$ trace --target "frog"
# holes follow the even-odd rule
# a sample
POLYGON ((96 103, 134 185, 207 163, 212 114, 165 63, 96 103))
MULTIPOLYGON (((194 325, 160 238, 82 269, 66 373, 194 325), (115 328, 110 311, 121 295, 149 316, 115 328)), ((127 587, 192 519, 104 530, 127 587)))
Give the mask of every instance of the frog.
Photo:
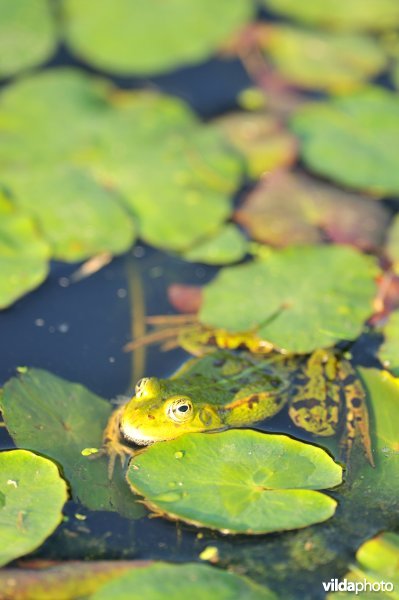
POLYGON ((131 445, 142 446, 173 439, 185 433, 213 432, 235 427, 246 427, 273 417, 288 405, 288 415, 295 426, 317 436, 334 436, 342 425, 343 431, 340 444, 344 462, 348 462, 355 439, 359 435, 367 461, 374 466, 369 430, 369 420, 364 389, 351 363, 337 349, 318 349, 307 355, 287 354, 263 344, 257 345, 256 335, 235 335, 231 341, 227 332, 202 329, 200 339, 195 334, 196 326, 187 328, 185 339, 189 341, 190 352, 199 355, 190 359, 168 379, 153 377, 142 378, 136 385, 134 395, 114 412, 105 430, 103 448, 110 458, 110 470, 118 455, 123 463, 126 456, 135 452, 131 445))

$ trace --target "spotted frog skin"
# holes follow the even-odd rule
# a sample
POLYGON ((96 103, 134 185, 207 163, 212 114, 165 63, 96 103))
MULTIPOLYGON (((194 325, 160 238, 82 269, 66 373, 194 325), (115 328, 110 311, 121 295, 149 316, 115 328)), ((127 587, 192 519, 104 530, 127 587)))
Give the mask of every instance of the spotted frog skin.
POLYGON ((136 387, 134 396, 114 413, 105 432, 104 444, 113 464, 115 457, 130 452, 119 439, 141 445, 173 439, 185 433, 194 432, 207 432, 248 425, 273 417, 287 405, 290 417, 295 425, 318 436, 333 436, 343 424, 342 448, 348 460, 355 437, 359 435, 369 462, 373 464, 369 432, 368 415, 365 399, 365 393, 356 373, 348 361, 332 350, 318 350, 309 355, 301 356, 289 356, 276 353, 266 355, 223 349, 187 361, 170 379, 146 378, 139 381, 136 387))

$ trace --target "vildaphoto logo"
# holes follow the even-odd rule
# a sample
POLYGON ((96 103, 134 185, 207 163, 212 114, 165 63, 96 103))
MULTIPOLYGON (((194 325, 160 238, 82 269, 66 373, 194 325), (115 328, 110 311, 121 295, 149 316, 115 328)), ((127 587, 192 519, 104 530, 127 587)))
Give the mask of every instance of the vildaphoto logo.
POLYGON ((343 591, 348 592, 354 592, 356 595, 363 592, 378 592, 382 591, 391 592, 394 590, 394 586, 392 582, 379 581, 373 582, 368 581, 365 579, 362 581, 349 581, 346 579, 341 580, 336 579, 332 579, 327 582, 322 582, 325 592, 339 592, 343 591))

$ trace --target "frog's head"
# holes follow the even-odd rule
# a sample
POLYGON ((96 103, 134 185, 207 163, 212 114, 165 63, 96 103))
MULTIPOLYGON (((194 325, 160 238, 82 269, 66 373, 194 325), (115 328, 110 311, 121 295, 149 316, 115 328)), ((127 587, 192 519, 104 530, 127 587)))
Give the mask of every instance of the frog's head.
POLYGON ((135 394, 127 404, 121 418, 121 432, 129 440, 140 445, 146 445, 156 441, 161 441, 173 439, 185 433, 212 430, 222 428, 222 422, 215 408, 190 394, 190 387, 178 380, 162 380, 155 378, 143 378, 136 384, 135 394))

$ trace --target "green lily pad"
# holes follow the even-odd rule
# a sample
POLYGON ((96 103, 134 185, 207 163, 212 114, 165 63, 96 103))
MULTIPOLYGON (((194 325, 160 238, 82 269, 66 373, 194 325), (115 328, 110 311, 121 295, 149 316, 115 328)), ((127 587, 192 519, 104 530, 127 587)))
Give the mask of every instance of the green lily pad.
POLYGON ((2 499, 0 507, 0 565, 3 565, 34 550, 53 532, 62 519, 62 508, 67 499, 67 488, 64 481, 60 476, 55 464, 44 458, 23 450, 7 451, 0 452, 0 495, 2 499))
POLYGON ((213 238, 206 239, 193 247, 184 254, 184 259, 193 262, 201 262, 207 264, 219 265, 237 262, 244 257, 248 249, 248 244, 246 239, 236 226, 232 224, 225 224, 217 233, 213 238))
POLYGON ((2 179, 14 195, 15 202, 32 211, 43 226, 59 256, 73 260, 81 253, 104 247, 106 241, 109 252, 126 250, 133 238, 132 222, 117 203, 122 203, 136 218, 140 236, 146 241, 162 248, 183 251, 209 235, 214 235, 230 213, 230 196, 237 187, 242 171, 242 161, 215 126, 202 124, 182 101, 149 92, 118 93, 107 82, 89 77, 73 69, 62 69, 33 76, 8 87, 0 105, 0 160, 3 166, 2 179), (101 217, 96 215, 93 206, 101 202, 101 217), (76 224, 81 217, 86 221, 86 228, 76 224), (69 222, 55 230, 64 216, 69 222), (40 202, 34 203, 29 194, 40 197, 40 202), (70 239, 71 233, 82 238, 70 239))
POLYGON ((385 248, 388 256, 392 263, 393 269, 396 274, 399 274, 399 216, 395 215, 393 219, 390 227, 388 232, 387 241, 385 248))
POLYGON ((284 78, 301 87, 313 89, 317 88, 332 91, 347 91, 359 86, 362 82, 375 76, 384 69, 386 62, 386 56, 378 43, 373 38, 361 35, 304 30, 286 25, 275 25, 265 27, 262 44, 268 57, 284 78))
POLYGON ((46 278, 48 271, 48 262, 50 250, 45 241, 39 235, 32 220, 14 209, 10 203, 0 195, 0 309, 8 306, 22 296, 42 283, 46 278))
POLYGON ((348 247, 340 246, 298 246, 270 252, 265 257, 246 264, 222 269, 213 281, 203 288, 203 301, 199 316, 201 323, 233 331, 254 330, 262 337, 277 346, 293 352, 306 353, 320 347, 331 346, 340 339, 354 339, 360 334, 364 322, 372 312, 372 300, 376 290, 374 280, 377 273, 375 260, 348 247))
POLYGON ((143 508, 134 501, 124 481, 120 464, 115 465, 112 481, 108 480, 107 461, 105 457, 93 460, 86 456, 82 456, 82 451, 87 447, 100 448, 102 440, 102 433, 113 408, 108 403, 79 384, 71 383, 39 369, 29 369, 17 378, 13 378, 5 384, 0 401, 2 413, 6 426, 16 445, 38 452, 55 460, 61 464, 66 478, 70 484, 73 498, 93 510, 104 510, 117 511, 134 519, 143 515, 143 508))
POLYGON ((293 135, 283 128, 280 122, 273 117, 264 112, 241 112, 224 115, 213 121, 220 129, 229 141, 246 159, 247 172, 251 178, 257 179, 265 173, 294 163, 296 158, 297 150, 297 142, 293 135))
POLYGON ((333 242, 349 244, 364 250, 373 250, 382 247, 390 215, 383 205, 364 195, 351 193, 323 183, 301 174, 280 171, 260 182, 234 214, 235 220, 257 241, 279 247, 296 244, 305 244, 322 242, 327 238, 333 242), (358 220, 360 212, 363 218, 358 220))
POLYGON ((7 77, 13 75, 21 70, 33 67, 48 59, 54 51, 56 44, 56 36, 55 27, 49 9, 48 0, 0 0, 0 77, 7 77))
POLYGON ((292 121, 293 130, 299 135, 301 142, 301 154, 310 169, 344 185, 369 191, 378 195, 382 194, 397 193, 399 189, 399 162, 398 158, 399 122, 399 105, 396 94, 377 88, 369 88, 355 94, 336 98, 329 101, 311 104, 299 109, 292 121))
POLYGON ((302 22, 311 25, 337 29, 378 31, 386 29, 391 30, 399 23, 399 6, 396 0, 351 0, 323 0, 323 2, 316 2, 312 0, 303 0, 299 2, 295 0, 262 0, 266 7, 277 13, 302 22))
POLYGON ((390 315, 387 324, 383 327, 384 341, 379 351, 379 357, 385 367, 391 371, 395 375, 399 376, 399 312, 395 311, 390 315))
POLYGON ((78 170, 61 167, 51 171, 35 169, 26 174, 19 174, 13 181, 12 188, 19 206, 34 218, 41 232, 51 248, 51 254, 55 259, 74 262, 83 260, 97 254, 108 252, 115 255, 125 252, 134 242, 134 227, 133 220, 121 204, 118 194, 99 185, 86 173, 78 170))
POLYGON ((78 0, 64 0, 65 36, 72 51, 81 58, 98 68, 122 74, 137 73, 141 74, 166 71, 181 64, 196 62, 206 59, 230 36, 250 20, 254 10, 252 3, 247 0, 219 0, 216 4, 211 0, 191 0, 189 4, 184 0, 171 0, 166 4, 157 0, 148 0, 144 2, 127 2, 123 0, 86 0, 82 3, 78 0))
POLYGON ((184 521, 197 526, 204 526, 227 533, 259 534, 304 527, 330 518, 335 513, 336 501, 329 497, 313 490, 336 486, 342 481, 342 469, 321 449, 284 436, 264 434, 249 430, 232 430, 221 433, 209 434, 186 434, 178 439, 153 445, 132 459, 127 475, 127 479, 134 492, 143 495, 145 504, 157 514, 184 521))
POLYGON ((202 600, 209 596, 210 590, 212 594, 212 600, 240 600, 244 598, 248 600, 276 600, 276 596, 267 588, 259 585, 245 577, 204 565, 194 564, 177 565, 161 563, 157 563, 146 568, 135 570, 113 580, 105 585, 91 596, 89 600, 107 600, 111 598, 115 600, 162 600, 166 598, 173 600, 184 600, 188 597, 194 600, 202 600))
POLYGON ((352 566, 351 571, 345 576, 346 582, 347 592, 328 594, 327 599, 332 600, 335 598, 348 599, 353 599, 353 592, 357 592, 362 599, 371 600, 377 597, 382 600, 387 599, 399 600, 399 576, 398 572, 399 556, 399 535, 388 532, 367 541, 360 547, 356 554, 357 563, 352 566))

